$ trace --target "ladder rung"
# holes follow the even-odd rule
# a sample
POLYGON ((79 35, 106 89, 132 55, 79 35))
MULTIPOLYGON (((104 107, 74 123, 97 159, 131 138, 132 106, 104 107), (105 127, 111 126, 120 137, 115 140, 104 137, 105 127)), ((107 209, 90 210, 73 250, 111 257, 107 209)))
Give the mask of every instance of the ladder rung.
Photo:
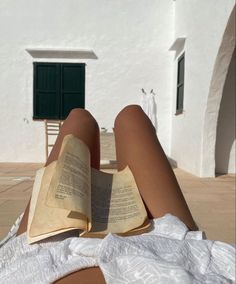
POLYGON ((45 128, 46 142, 46 160, 48 157, 48 148, 50 147, 52 147, 56 144, 48 144, 49 136, 58 136, 61 127, 63 123, 63 121, 57 120, 56 121, 50 120, 44 120, 45 124, 45 128))

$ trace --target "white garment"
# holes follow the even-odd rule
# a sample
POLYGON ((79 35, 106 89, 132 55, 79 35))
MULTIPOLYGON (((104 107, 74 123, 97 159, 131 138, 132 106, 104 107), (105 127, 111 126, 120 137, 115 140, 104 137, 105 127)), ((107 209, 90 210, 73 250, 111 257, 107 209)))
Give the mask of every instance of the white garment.
POLYGON ((0 283, 25 283, 50 283, 72 272, 87 267, 100 266, 107 283, 165 283, 232 283, 235 279, 235 248, 228 244, 217 241, 203 240, 202 231, 190 232, 185 225, 173 215, 168 214, 153 221, 153 231, 142 235, 129 237, 121 237, 110 234, 103 239, 69 237, 68 233, 62 234, 36 244, 30 245, 26 244, 26 234, 11 239, 0 248, 0 283))
POLYGON ((151 121, 156 130, 157 128, 157 115, 156 106, 155 97, 153 93, 147 94, 142 93, 140 104, 143 110, 147 115, 151 121))

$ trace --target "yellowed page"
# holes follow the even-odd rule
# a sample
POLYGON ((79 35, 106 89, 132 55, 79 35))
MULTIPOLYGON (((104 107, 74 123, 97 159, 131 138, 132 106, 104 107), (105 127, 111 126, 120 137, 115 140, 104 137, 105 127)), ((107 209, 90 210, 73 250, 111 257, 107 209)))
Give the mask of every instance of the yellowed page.
POLYGON ((45 168, 41 168, 36 172, 35 179, 32 192, 30 203, 28 218, 27 227, 27 237, 28 243, 32 243, 33 241, 31 237, 29 235, 29 230, 31 226, 35 210, 38 196, 39 194, 41 182, 44 172, 45 168))
POLYGON ((31 201, 30 206, 28 223, 27 234, 28 239, 29 243, 31 243, 50 236, 58 234, 62 232, 75 229, 87 230, 87 220, 83 215, 79 215, 80 219, 74 217, 73 214, 79 214, 76 212, 71 212, 70 210, 54 208, 46 206, 46 199, 49 188, 49 186, 57 162, 54 162, 45 168, 40 169, 37 173, 33 189, 31 201))
POLYGON ((124 233, 132 230, 144 224, 147 219, 147 214, 132 173, 127 166, 123 171, 113 174, 103 173, 92 168, 92 227, 89 233, 84 234, 88 236, 92 233, 106 234, 110 232, 113 233, 124 233))
POLYGON ((68 135, 64 138, 62 148, 50 186, 50 190, 48 193, 47 201, 47 205, 54 207, 66 209, 78 212, 91 219, 91 180, 90 157, 90 153, 88 148, 83 142, 72 135, 68 135))

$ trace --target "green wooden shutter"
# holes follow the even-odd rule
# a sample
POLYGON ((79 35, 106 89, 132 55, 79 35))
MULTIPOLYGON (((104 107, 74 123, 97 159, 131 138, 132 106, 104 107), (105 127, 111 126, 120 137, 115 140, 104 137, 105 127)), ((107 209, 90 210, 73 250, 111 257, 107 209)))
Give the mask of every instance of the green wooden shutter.
POLYGON ((62 64, 61 67, 61 118, 64 119, 68 116, 69 112, 74 108, 84 108, 85 104, 85 64, 62 64))
POLYGON ((34 118, 39 119, 59 119, 60 109, 60 99, 59 92, 60 84, 59 79, 60 67, 58 64, 42 63, 34 63, 34 118))
POLYGON ((34 62, 34 108, 33 115, 34 119, 65 119, 73 108, 84 108, 85 104, 85 64, 77 63, 46 63, 34 62))

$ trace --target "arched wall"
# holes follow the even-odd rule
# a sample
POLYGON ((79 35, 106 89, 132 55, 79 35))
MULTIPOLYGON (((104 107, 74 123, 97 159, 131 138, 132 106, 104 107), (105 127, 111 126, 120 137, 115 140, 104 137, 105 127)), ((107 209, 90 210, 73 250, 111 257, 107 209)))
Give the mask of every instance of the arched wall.
POLYGON ((218 53, 216 59, 213 73, 210 86, 206 109, 205 114, 203 134, 202 143, 202 153, 201 168, 200 177, 215 177, 215 148, 216 142, 217 124, 220 106, 221 101, 227 75, 231 60, 235 47, 235 6, 234 6, 227 24, 218 53))
POLYGON ((234 53, 232 58, 230 64, 224 88, 218 117, 217 128, 216 142, 215 153, 215 170, 216 174, 234 174, 235 172, 235 125, 235 117, 236 93, 236 49, 234 49, 234 53))

